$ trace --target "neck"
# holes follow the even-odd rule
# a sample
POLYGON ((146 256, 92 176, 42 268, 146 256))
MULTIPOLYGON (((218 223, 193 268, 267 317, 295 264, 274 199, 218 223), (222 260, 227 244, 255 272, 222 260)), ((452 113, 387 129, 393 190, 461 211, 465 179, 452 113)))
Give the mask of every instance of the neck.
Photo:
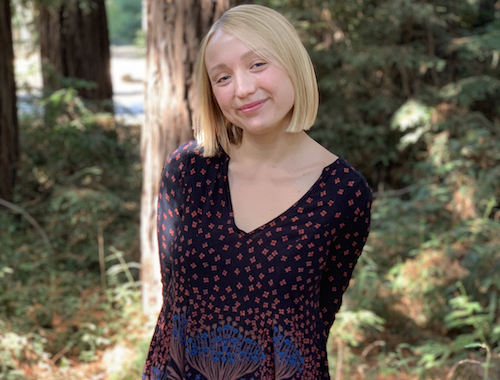
POLYGON ((272 166, 279 165, 288 161, 298 151, 300 144, 308 137, 304 131, 297 133, 284 132, 277 136, 244 134, 240 145, 231 147, 229 154, 233 162, 245 163, 254 166, 268 165, 272 166))

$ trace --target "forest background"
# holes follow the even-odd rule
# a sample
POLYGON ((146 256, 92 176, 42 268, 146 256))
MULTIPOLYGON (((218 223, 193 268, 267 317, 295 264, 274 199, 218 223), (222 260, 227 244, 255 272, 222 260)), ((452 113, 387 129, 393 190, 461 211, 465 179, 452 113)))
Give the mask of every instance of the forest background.
MULTIPOLYGON (((292 21, 313 58, 322 97, 318 119, 310 135, 363 172, 375 192, 371 232, 328 342, 331 379, 500 379, 500 137, 500 0, 265 0, 253 2, 274 7, 292 21)), ((14 186, 0 202, 0 379, 139 379, 156 318, 142 311, 141 298, 139 230, 143 163, 140 146, 142 126, 123 123, 113 113, 113 104, 90 99, 99 82, 56 76, 59 81, 55 89, 44 82, 44 90, 18 102, 16 126, 19 143, 14 186)), ((139 0, 108 0, 106 9, 111 43, 153 47, 150 36, 141 32, 141 8, 139 0)), ((11 8, 13 30, 30 14, 43 15, 43 9, 61 6, 61 2, 33 0, 11 8)), ((95 0, 70 0, 81 9, 95 0)), ((18 89, 31 92, 21 77, 16 79, 18 89)), ((3 81, 0 101, 5 102, 8 85, 3 81)), ((37 35, 39 24, 33 20, 31 32, 37 35)), ((202 1, 197 1, 191 12, 197 12, 202 1)), ((0 133, 7 125, 1 118, 0 133)), ((171 0, 172 8, 183 0, 171 0)), ((2 161, 7 148, 2 144, 2 161)))

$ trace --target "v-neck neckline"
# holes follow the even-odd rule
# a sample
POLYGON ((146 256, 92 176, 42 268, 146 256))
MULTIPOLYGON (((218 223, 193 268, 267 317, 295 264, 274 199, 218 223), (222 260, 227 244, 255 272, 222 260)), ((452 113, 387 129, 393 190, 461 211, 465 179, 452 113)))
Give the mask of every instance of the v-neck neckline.
POLYGON ((342 163, 343 159, 339 157, 333 162, 323 168, 318 178, 300 198, 281 213, 270 220, 248 232, 241 229, 237 226, 235 219, 230 187, 228 170, 230 161, 230 157, 226 152, 221 149, 221 154, 224 158, 223 175, 227 203, 229 208, 229 216, 232 227, 243 237, 249 237, 255 233, 264 229, 274 222, 285 217, 311 194, 322 181, 327 173, 330 173, 333 166, 342 163))

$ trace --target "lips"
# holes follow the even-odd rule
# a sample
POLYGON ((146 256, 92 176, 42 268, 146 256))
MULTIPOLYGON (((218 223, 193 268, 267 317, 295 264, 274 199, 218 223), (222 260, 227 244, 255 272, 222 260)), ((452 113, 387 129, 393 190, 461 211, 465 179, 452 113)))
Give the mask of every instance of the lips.
POLYGON ((258 109, 264 104, 266 100, 262 100, 250 103, 249 103, 239 108, 240 111, 245 113, 254 111, 258 109))

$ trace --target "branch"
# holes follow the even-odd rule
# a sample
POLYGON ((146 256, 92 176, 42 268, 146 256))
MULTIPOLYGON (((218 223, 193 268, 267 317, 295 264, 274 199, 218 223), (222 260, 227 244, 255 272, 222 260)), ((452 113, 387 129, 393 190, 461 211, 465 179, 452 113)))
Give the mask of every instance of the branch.
POLYGON ((409 193, 414 187, 414 185, 409 185, 409 186, 399 189, 378 191, 373 193, 373 197, 376 198, 382 195, 396 196, 400 196, 409 193))
POLYGON ((482 363, 476 360, 469 359, 465 359, 455 363, 450 370, 447 376, 447 380, 451 380, 454 373, 458 367, 459 366, 462 364, 469 363, 478 365, 482 370, 482 363))
POLYGON ((40 235, 50 253, 54 254, 54 251, 51 245, 50 241, 48 237, 42 228, 36 220, 26 211, 22 208, 14 204, 9 202, 2 198, 0 198, 0 205, 5 207, 16 213, 24 216, 28 221, 37 231, 40 235))

